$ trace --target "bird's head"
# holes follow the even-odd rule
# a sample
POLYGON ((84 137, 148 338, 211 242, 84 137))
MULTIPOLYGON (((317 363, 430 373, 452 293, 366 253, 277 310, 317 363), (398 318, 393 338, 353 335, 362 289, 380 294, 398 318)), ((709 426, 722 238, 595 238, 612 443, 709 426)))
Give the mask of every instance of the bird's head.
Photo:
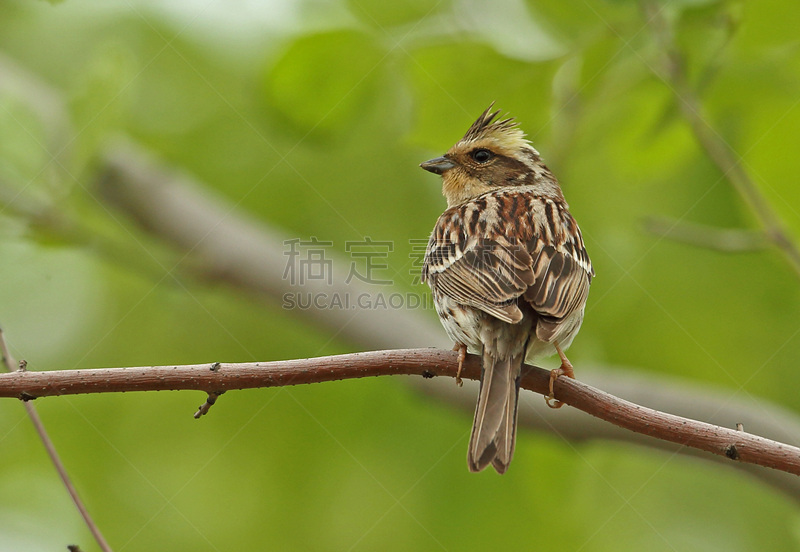
POLYGON ((522 131, 512 118, 496 120, 499 110, 490 113, 493 103, 478 118, 470 127, 462 138, 442 156, 425 162, 420 165, 423 169, 442 176, 443 182, 443 194, 446 198, 449 206, 458 205, 489 191, 504 187, 525 186, 536 186, 538 195, 563 200, 563 196, 555 178, 543 162, 539 154, 528 141, 522 131))

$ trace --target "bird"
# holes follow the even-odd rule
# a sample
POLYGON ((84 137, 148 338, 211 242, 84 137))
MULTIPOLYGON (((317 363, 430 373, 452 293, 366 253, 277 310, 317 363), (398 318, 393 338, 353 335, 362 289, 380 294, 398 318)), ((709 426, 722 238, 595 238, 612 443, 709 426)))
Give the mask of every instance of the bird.
POLYGON ((427 244, 422 270, 422 281, 430 285, 435 309, 448 336, 454 341, 459 363, 456 381, 460 384, 461 368, 468 352, 482 356, 480 386, 468 450, 468 470, 478 473, 491 464, 500 475, 507 471, 514 452, 521 367, 525 361, 557 353, 561 360, 561 368, 551 371, 549 405, 555 409, 563 405, 558 401, 553 402, 553 381, 562 375, 574 378, 574 370, 564 351, 570 346, 582 323, 590 285, 595 273, 578 226, 570 211, 557 180, 513 117, 501 118, 493 103, 472 124, 462 138, 442 156, 421 163, 421 168, 440 176, 447 207, 438 219, 427 244))

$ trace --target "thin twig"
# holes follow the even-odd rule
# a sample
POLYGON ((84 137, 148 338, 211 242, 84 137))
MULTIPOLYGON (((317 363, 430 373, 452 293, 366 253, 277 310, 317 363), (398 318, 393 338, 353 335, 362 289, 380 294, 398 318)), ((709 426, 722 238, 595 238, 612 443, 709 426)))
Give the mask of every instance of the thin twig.
MULTIPOLYGON (((191 389, 217 393, 225 390, 292 385, 385 375, 456 376, 458 368, 458 352, 435 349, 401 349, 349 354, 298 360, 233 364, 220 363, 217 370, 209 370, 209 364, 193 365, 34 372, 17 372, 0 375, 0 397, 37 397, 89 393, 158 390, 180 390, 191 389)), ((773 468, 800 476, 800 448, 746 433, 658 411, 629 402, 570 378, 559 378, 555 385, 556 399, 608 422, 635 432, 713 453, 734 460, 773 468)), ((547 395, 550 371, 527 365, 519 385, 523 388, 547 395)), ((465 379, 479 379, 481 370, 478 357, 468 354, 461 375, 465 379)))
POLYGON ((711 125, 698 96, 689 82, 685 68, 685 60, 675 44, 671 28, 661 8, 656 2, 648 1, 643 3, 647 19, 664 57, 665 74, 661 76, 668 82, 680 109, 690 126, 696 138, 709 157, 733 186, 760 222, 768 239, 780 250, 787 261, 800 277, 800 249, 784 226, 779 216, 744 169, 739 156, 711 125))
POLYGON ((209 412, 210 408, 215 404, 220 395, 224 394, 224 390, 220 392, 209 392, 206 400, 198 409, 194 416, 195 419, 198 419, 209 412))
MULTIPOLYGON (((82 501, 67 472, 33 404, 28 401, 24 392, 17 395, 23 400, 23 404, 30 419, 61 479, 70 496, 100 548, 104 552, 111 552, 111 548, 103 536, 99 528, 94 522, 82 501)), ((24 374, 28 372, 24 369, 24 360, 17 365, 9 351, 1 328, 0 331, 0 355, 2 359, 2 365, 9 373, 0 375, 24 374), (19 370, 14 366, 19 366, 19 370)))

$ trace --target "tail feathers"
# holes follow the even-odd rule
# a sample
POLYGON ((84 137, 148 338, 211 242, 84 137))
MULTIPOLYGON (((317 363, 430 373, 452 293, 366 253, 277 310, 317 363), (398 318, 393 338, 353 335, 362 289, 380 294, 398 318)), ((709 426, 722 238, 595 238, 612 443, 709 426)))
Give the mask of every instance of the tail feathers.
POLYGON ((484 347, 483 355, 481 384, 468 452, 468 463, 470 471, 475 472, 481 471, 491 463, 499 474, 506 472, 513 455, 515 443, 519 381, 524 354, 501 359, 489 354, 484 347))

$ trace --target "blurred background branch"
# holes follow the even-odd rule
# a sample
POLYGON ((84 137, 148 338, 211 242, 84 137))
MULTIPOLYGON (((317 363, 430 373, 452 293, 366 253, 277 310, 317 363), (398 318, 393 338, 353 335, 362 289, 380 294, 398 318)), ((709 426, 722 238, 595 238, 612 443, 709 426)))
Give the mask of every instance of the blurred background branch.
MULTIPOLYGON (((178 250, 190 273, 206 282, 221 281, 268 299, 279 306, 284 294, 299 291, 286 274, 288 236, 262 222, 257 222, 189 177, 158 165, 152 156, 128 139, 108 149, 105 153, 96 185, 99 197, 166 243, 178 250)), ((397 310, 377 311, 365 309, 355 312, 336 309, 312 308, 286 313, 307 318, 309 322, 354 344, 369 348, 406 347, 421 344, 445 345, 446 341, 437 327, 436 321, 412 311, 397 310)), ((301 291, 312 295, 325 293, 330 296, 369 295, 372 289, 356 280, 345 284, 317 279, 307 279, 301 291)), ((347 262, 342 258, 329 255, 331 263, 346 272, 347 262)))
POLYGON ((658 46, 663 53, 663 78, 668 83, 682 114, 689 124, 698 142, 710 158, 718 167, 724 178, 728 180, 751 210, 763 228, 766 236, 781 253, 800 278, 800 249, 778 214, 771 206, 761 191, 744 168, 742 159, 714 127, 686 73, 687 62, 675 43, 674 33, 662 3, 647 0, 642 2, 646 16, 658 46))
POLYGON ((665 217, 650 217, 645 219, 644 224, 645 229, 656 236, 667 238, 677 242, 727 253, 739 253, 757 251, 764 249, 768 243, 763 233, 746 230, 718 228, 700 224, 676 220, 665 217))

